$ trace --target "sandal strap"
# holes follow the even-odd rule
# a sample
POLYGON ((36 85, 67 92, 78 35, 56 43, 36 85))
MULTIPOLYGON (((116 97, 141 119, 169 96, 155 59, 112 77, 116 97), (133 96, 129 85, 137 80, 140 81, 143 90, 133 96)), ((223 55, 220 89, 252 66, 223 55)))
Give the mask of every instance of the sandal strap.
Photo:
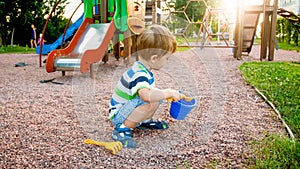
POLYGON ((168 123, 164 121, 155 121, 151 120, 151 121, 143 123, 142 123, 138 126, 135 128, 142 130, 148 129, 153 130, 163 130, 168 128, 168 123))
POLYGON ((117 124, 112 134, 112 139, 118 141, 120 141, 122 144, 124 148, 136 148, 137 144, 136 146, 136 140, 135 142, 132 138, 132 131, 131 129, 126 127, 127 128, 119 128, 120 124, 117 124))

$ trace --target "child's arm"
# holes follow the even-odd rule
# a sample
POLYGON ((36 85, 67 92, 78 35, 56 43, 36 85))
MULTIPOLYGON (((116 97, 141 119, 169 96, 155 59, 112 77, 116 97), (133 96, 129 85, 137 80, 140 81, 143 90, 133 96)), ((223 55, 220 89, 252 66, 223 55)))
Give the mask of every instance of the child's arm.
POLYGON ((157 102, 161 100, 166 100, 164 99, 170 98, 174 100, 175 102, 181 99, 181 95, 177 90, 167 89, 162 90, 158 89, 143 88, 138 91, 139 96, 143 101, 148 102, 157 102))

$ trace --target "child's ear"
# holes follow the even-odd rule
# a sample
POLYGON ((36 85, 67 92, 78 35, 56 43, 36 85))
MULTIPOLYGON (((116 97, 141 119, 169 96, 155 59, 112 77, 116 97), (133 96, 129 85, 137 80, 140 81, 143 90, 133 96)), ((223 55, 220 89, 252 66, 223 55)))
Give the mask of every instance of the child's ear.
POLYGON ((150 58, 151 63, 152 62, 156 62, 159 58, 158 57, 158 55, 152 55, 150 58))

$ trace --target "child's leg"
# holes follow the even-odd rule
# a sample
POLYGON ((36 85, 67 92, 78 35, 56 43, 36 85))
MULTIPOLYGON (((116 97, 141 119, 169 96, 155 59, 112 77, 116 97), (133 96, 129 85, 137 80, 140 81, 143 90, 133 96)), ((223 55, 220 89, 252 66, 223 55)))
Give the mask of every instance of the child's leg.
MULTIPOLYGON (((114 140, 121 141, 123 145, 123 147, 128 148, 134 148, 136 147, 136 143, 132 138, 132 129, 136 127, 138 123, 151 118, 159 107, 159 102, 153 103, 150 104, 141 100, 140 98, 137 98, 130 101, 117 111, 115 115, 111 118, 111 122, 116 125, 116 126, 112 134, 112 137, 114 140)), ((151 122, 150 125, 152 124, 151 122)))
POLYGON ((125 121, 124 124, 126 127, 130 128, 134 128, 138 123, 151 118, 154 114, 158 108, 159 106, 159 102, 155 102, 153 103, 145 104, 137 107, 135 108, 125 121))

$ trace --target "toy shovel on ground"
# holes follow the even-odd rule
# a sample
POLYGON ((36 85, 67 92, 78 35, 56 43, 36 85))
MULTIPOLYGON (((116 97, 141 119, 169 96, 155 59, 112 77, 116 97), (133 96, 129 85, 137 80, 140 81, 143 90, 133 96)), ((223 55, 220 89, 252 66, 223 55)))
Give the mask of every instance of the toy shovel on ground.
POLYGON ((100 146, 102 146, 111 151, 112 151, 113 154, 118 154, 116 153, 122 149, 122 143, 118 141, 116 142, 101 142, 89 139, 87 139, 85 140, 84 141, 85 144, 90 144, 100 146))

